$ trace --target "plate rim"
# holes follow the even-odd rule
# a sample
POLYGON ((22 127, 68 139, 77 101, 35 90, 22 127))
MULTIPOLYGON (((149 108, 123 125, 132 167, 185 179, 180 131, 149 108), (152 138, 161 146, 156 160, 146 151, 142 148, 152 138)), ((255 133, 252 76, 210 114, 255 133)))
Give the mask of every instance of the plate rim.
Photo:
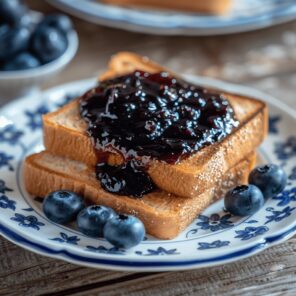
POLYGON ((288 230, 280 234, 268 237, 262 238, 261 243, 257 243, 242 250, 228 253, 222 256, 210 258, 202 260, 199 259, 182 261, 181 260, 175 261, 171 260, 171 261, 134 261, 118 260, 102 258, 95 258, 76 255, 64 248, 60 248, 59 250, 53 250, 38 243, 32 242, 15 232, 4 226, 0 222, 0 234, 5 238, 15 244, 23 248, 43 256, 63 260, 70 263, 86 267, 99 268, 122 271, 132 271, 139 272, 168 271, 186 270, 210 267, 217 266, 234 262, 253 256, 268 248, 284 242, 296 233, 296 224, 288 230), (42 249, 47 251, 41 251, 37 249, 42 249), (25 245, 21 243, 21 241, 26 243, 25 245))
MULTIPOLYGON (((278 8, 277 10, 273 9, 273 13, 267 14, 267 13, 253 17, 247 17, 244 21, 240 19, 237 24, 230 21, 221 21, 222 18, 218 16, 211 16, 216 19, 217 25, 215 26, 202 26, 202 22, 198 21, 193 25, 191 21, 190 27, 179 21, 170 26, 164 23, 164 26, 155 25, 153 22, 148 25, 140 17, 136 20, 122 16, 129 13, 127 11, 143 13, 141 9, 138 10, 101 3, 96 3, 101 10, 105 8, 105 13, 100 15, 96 14, 92 9, 87 9, 87 6, 83 5, 79 2, 64 0, 47 0, 50 4, 79 18, 101 25, 130 31, 139 32, 155 35, 179 35, 196 36, 232 34, 260 29, 291 21, 296 19, 296 4, 291 1, 286 7, 278 8), (116 18, 115 13, 109 12, 110 7, 119 10, 116 18)), ((195 15, 191 15, 177 11, 177 15, 185 17, 195 15)), ((91 1, 86 5, 94 5, 93 1, 91 1)), ((202 15, 196 15, 197 19, 202 15)), ((174 16, 174 12, 172 12, 172 16, 174 16)))

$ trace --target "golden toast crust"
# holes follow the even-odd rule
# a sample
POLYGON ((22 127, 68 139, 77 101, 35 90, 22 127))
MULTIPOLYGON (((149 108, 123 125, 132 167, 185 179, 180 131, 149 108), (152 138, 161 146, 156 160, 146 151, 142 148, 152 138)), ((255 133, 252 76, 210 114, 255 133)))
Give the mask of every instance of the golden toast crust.
POLYGON ((181 10, 193 12, 193 11, 198 12, 214 14, 222 14, 226 13, 230 9, 232 2, 231 0, 194 0, 196 1, 188 0, 184 0, 180 1, 176 0, 160 0, 162 1, 156 0, 103 0, 103 2, 111 4, 127 6, 147 7, 167 9, 176 10, 181 10))
MULTIPOLYGON (((226 93, 225 95, 231 103, 240 122, 239 128, 221 142, 206 147, 181 162, 177 165, 171 165, 163 162, 155 161, 151 162, 148 172, 156 185, 162 189, 180 196, 187 197, 195 196, 199 195, 212 186, 226 173, 229 168, 233 167, 259 146, 263 140, 267 133, 267 110, 266 106, 263 102, 253 99, 226 93)), ((90 166, 95 166, 97 162, 97 152, 93 147, 91 140, 86 133, 87 125, 79 114, 78 101, 74 101, 57 111, 43 116, 44 130, 44 144, 47 150, 53 154, 70 158, 87 164, 90 166)), ((137 69, 149 72, 158 72, 164 70, 164 68, 149 60, 132 53, 122 52, 112 57, 109 65, 109 69, 99 78, 102 80, 129 73, 137 69)), ((115 164, 120 163, 121 159, 119 155, 111 155, 109 158, 109 164, 115 164)))
POLYGON ((104 205, 113 208, 116 212, 135 215, 142 220, 146 228, 147 233, 161 239, 171 239, 175 237, 189 225, 196 217, 200 213, 216 199, 223 197, 227 190, 239 184, 246 184, 250 170, 254 167, 256 159, 255 152, 250 155, 236 166, 228 171, 212 188, 208 189, 200 195, 189 198, 184 198, 159 190, 146 195, 142 199, 137 199, 125 196, 120 196, 109 193, 102 189, 95 176, 93 169, 82 163, 53 155, 45 151, 27 157, 24 164, 24 180, 26 189, 31 195, 43 197, 49 193, 56 190, 71 190, 85 197, 90 203, 104 205))

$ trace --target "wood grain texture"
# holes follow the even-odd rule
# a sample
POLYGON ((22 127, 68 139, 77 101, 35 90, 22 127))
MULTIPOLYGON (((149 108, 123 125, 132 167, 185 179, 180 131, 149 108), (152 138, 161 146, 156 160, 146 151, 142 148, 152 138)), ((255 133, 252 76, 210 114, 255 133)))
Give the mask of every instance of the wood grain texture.
MULTIPOLYGON (((119 295, 137 295, 141 296, 168 295, 231 295, 296 295, 296 236, 287 242, 269 249, 253 257, 234 263, 207 269, 178 272, 156 273, 152 274, 98 270, 76 266, 65 262, 37 255, 18 247, 0 237, 0 295, 119 295)), ((215 37, 163 37, 132 33, 96 26, 77 19, 73 19, 80 38, 80 47, 77 55, 69 67, 44 85, 45 88, 66 82, 91 77, 103 72, 110 56, 118 51, 127 50, 146 55, 177 72, 204 75, 249 85, 271 93, 292 107, 296 108, 295 94, 296 90, 296 22, 254 32, 215 37)), ((47 12, 56 11, 43 1, 29 0, 28 2, 32 8, 47 12)), ((0 106, 8 101, 2 100, 0 106)))
POLYGON ((285 243, 271 248, 253 257, 237 262, 210 268, 178 272, 154 273, 133 273, 98 270, 76 266, 71 264, 39 256, 24 250, 0 238, 0 247, 1 251, 0 258, 1 265, 0 284, 0 295, 106 295, 110 296, 121 295, 138 295, 142 296, 163 295, 177 296, 182 295, 277 295, 284 295, 296 293, 296 261, 295 257, 296 247, 296 237, 285 243))
POLYGON ((119 278, 130 274, 131 273, 126 273, 101 270, 96 270, 88 268, 84 268, 61 261, 33 254, 33 253, 26 251, 1 238, 0 241, 0 295, 37 295, 47 293, 53 293, 64 289, 75 288, 82 286, 88 285, 93 282, 97 283, 119 278))

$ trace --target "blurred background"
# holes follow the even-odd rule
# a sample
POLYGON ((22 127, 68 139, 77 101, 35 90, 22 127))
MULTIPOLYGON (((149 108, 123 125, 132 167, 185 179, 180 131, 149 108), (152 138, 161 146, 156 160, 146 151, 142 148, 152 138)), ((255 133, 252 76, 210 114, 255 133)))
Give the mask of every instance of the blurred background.
MULTIPOLYGON (((287 18, 285 23, 251 31, 223 35, 223 29, 218 30, 219 35, 205 36, 185 36, 186 30, 178 32, 179 36, 154 35, 111 28, 95 24, 87 21, 88 16, 84 14, 83 19, 70 16, 79 37, 79 49, 74 59, 60 74, 48 79, 43 85, 43 89, 70 81, 88 78, 103 72, 111 55, 119 51, 133 51, 142 55, 146 55, 152 59, 178 73, 203 75, 224 80, 255 87, 268 92, 284 101, 292 107, 296 105, 295 93, 296 89, 296 21, 290 20, 294 17, 287 18)), ((75 3, 75 1, 44 1, 28 0, 24 2, 32 9, 47 14, 59 11, 57 7, 63 8, 58 2, 70 2, 75 3)), ((157 29, 151 28, 152 33, 157 33, 157 29)), ((0 104, 4 104, 6 100, 2 98, 0 104)), ((261 25, 265 27, 271 23, 270 19, 267 24, 261 25)), ((209 33, 215 34, 215 30, 209 33)))
MULTIPOLYGON (((292 109, 296 109, 296 0, 233 0, 233 7, 223 15, 203 14, 189 12, 160 10, 156 8, 142 9, 103 4, 102 0, 25 0, 24 3, 39 16, 60 13, 68 15, 73 23, 75 31, 69 32, 67 48, 58 49, 64 42, 56 43, 59 53, 55 59, 28 70, 11 71, 11 58, 0 61, 0 107, 24 94, 19 91, 35 89, 35 99, 41 101, 44 97, 37 91, 74 81, 95 77, 104 72, 111 55, 121 51, 132 51, 150 58, 179 74, 190 74, 210 77, 253 87, 270 94, 286 104, 292 109)), ((149 274, 149 280, 141 273, 126 273, 107 271, 95 271, 37 255, 21 249, 0 237, 0 259, 2 263, 2 270, 0 274, 0 295, 40 295, 45 292, 49 295, 73 295, 82 291, 83 295, 90 295, 87 290, 106 286, 111 291, 118 282, 117 291, 121 289, 121 285, 133 285, 143 296, 153 280, 154 273, 149 274), (143 278, 140 284, 136 280, 143 278)), ((215 287, 219 294, 229 295, 235 293, 275 295, 271 292, 283 293, 291 286, 295 290, 295 238, 284 245, 237 264, 215 267, 205 270, 176 273, 169 273, 157 280, 155 275, 156 284, 169 292, 175 286, 175 295, 184 295, 185 290, 192 294, 195 288, 213 293, 215 287)), ((38 117, 41 126, 40 114, 47 111, 37 109, 28 114, 33 118, 38 117)), ((4 16, 0 14, 0 37, 5 38, 5 26, 1 27, 4 16)), ((10 52, 10 45, 0 40, 0 50, 10 52)), ((40 56, 45 42, 40 38, 37 48, 40 56)), ((184 2, 177 0, 152 0, 157 3, 184 2)), ((0 4, 14 2, 19 0, 0 0, 0 4)), ((200 0, 199 2, 224 1, 229 0, 200 0)))

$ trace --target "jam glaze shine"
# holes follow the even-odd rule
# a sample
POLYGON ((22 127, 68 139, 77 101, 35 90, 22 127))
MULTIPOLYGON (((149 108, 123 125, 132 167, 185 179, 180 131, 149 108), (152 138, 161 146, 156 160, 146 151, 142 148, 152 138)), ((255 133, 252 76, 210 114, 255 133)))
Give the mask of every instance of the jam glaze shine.
POLYGON ((96 167, 96 174, 103 188, 107 191, 121 195, 140 197, 153 190, 155 186, 147 173, 150 161, 154 159, 171 164, 175 164, 206 146, 220 141, 230 134, 239 123, 229 102, 224 96, 186 82, 176 78, 165 72, 152 74, 140 71, 136 71, 131 74, 104 81, 94 88, 83 95, 80 100, 80 113, 82 117, 88 124, 88 133, 100 155, 105 155, 110 152, 120 154, 124 162, 118 166, 107 165, 106 158, 101 156, 96 167))

